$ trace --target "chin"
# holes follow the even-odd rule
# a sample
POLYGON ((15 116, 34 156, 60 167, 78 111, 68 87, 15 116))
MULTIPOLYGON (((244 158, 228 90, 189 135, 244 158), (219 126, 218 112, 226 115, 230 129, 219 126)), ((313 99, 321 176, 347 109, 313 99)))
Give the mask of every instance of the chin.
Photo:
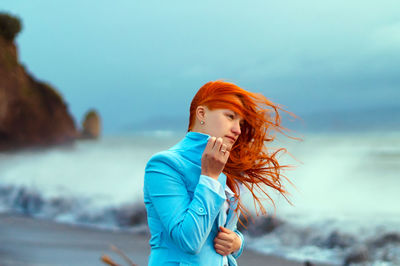
POLYGON ((232 141, 230 141, 224 142, 225 145, 230 148, 232 147, 234 143, 230 142, 232 141))

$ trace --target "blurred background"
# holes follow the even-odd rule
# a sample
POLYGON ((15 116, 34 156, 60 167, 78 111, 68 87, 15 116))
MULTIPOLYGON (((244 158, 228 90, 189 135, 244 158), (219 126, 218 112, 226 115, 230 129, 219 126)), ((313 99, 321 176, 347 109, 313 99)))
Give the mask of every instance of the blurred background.
MULTIPOLYGON (((297 166, 283 173, 295 186, 287 184, 293 206, 273 191, 269 191, 276 202, 276 211, 270 201, 264 201, 268 212, 277 216, 259 217, 245 231, 248 247, 262 252, 295 260, 316 259, 321 262, 340 264, 347 262, 392 265, 400 264, 400 199, 398 193, 400 186, 400 17, 398 1, 206 1, 77 1, 26 1, 2 0, 0 7, 0 210, 4 213, 17 212, 62 223, 70 223, 103 228, 123 228, 131 230, 147 230, 142 190, 144 167, 151 155, 172 146, 186 135, 191 99, 200 87, 209 80, 224 79, 251 91, 261 93, 301 119, 294 120, 282 113, 282 124, 291 130, 288 134, 304 139, 300 142, 279 134, 270 149, 284 147, 290 152, 281 157, 281 162, 297 166)), ((246 195, 248 207, 252 209, 253 201, 246 195)))

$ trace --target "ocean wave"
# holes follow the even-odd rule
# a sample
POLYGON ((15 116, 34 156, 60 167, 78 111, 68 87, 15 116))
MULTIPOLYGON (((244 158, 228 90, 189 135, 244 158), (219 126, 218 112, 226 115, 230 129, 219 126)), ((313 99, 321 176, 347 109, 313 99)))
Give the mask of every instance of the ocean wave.
POLYGON ((249 247, 267 254, 272 254, 300 261, 310 260, 325 263, 333 263, 339 265, 400 265, 400 229, 398 221, 395 221, 392 226, 382 223, 375 226, 368 225, 368 229, 359 224, 366 221, 361 221, 357 222, 348 220, 343 220, 339 223, 331 220, 321 220, 316 223, 303 224, 286 221, 279 218, 265 217, 259 217, 244 230, 249 247), (348 229, 352 225, 354 229, 348 229), (358 223, 358 227, 353 226, 358 223))
POLYGON ((61 222, 84 225, 90 225, 98 227, 118 229, 131 228, 135 226, 147 224, 147 217, 145 207, 143 203, 136 202, 123 204, 118 206, 104 206, 100 207, 93 204, 93 200, 83 197, 59 197, 47 198, 42 196, 38 190, 32 188, 28 188, 24 186, 14 186, 9 185, 5 186, 0 186, 0 210, 3 212, 16 212, 38 218, 45 218, 61 222))
MULTIPOLYGON (((378 265, 400 265, 400 232, 396 222, 390 227, 390 223, 371 225, 366 229, 361 226, 355 227, 356 229, 349 230, 350 225, 354 226, 358 222, 341 220, 319 219, 315 222, 309 221, 295 223, 296 219, 290 219, 286 220, 275 216, 249 218, 246 229, 238 222, 238 229, 244 233, 247 247, 264 253, 276 255, 299 261, 309 260, 332 264, 345 265, 369 264, 378 265)), ((122 230, 129 230, 137 233, 148 234, 146 209, 142 202, 127 203, 116 206, 102 204, 96 206, 91 199, 83 197, 43 197, 38 190, 22 186, 2 185, 0 189, 0 210, 4 212, 16 212, 38 218, 50 219, 57 222, 88 226, 105 229, 122 230)), ((301 221, 302 217, 298 217, 297 221, 301 221)))

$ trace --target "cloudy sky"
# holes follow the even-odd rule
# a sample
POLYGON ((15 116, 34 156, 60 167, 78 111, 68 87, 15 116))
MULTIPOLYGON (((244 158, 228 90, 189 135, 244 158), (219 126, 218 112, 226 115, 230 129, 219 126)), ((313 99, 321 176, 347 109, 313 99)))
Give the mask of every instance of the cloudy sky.
POLYGON ((17 37, 20 60, 37 79, 50 83, 63 95, 76 122, 80 124, 83 114, 90 108, 96 108, 102 116, 105 131, 109 133, 128 130, 151 123, 186 123, 190 102, 196 91, 209 80, 222 79, 233 82, 248 90, 261 93, 299 115, 341 110, 346 112, 376 109, 397 105, 400 98, 400 1, 346 1, 342 0, 316 1, 265 1, 194 1, 70 0, 66 1, 42 0, 33 1, 13 0, 2 0, 0 9, 22 18, 24 31, 17 37))

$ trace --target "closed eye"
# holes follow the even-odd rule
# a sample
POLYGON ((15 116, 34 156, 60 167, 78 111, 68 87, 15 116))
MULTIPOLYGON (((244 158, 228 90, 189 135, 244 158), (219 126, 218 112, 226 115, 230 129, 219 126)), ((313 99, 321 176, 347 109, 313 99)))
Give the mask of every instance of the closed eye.
POLYGON ((228 114, 227 115, 230 119, 234 119, 234 115, 228 114))

